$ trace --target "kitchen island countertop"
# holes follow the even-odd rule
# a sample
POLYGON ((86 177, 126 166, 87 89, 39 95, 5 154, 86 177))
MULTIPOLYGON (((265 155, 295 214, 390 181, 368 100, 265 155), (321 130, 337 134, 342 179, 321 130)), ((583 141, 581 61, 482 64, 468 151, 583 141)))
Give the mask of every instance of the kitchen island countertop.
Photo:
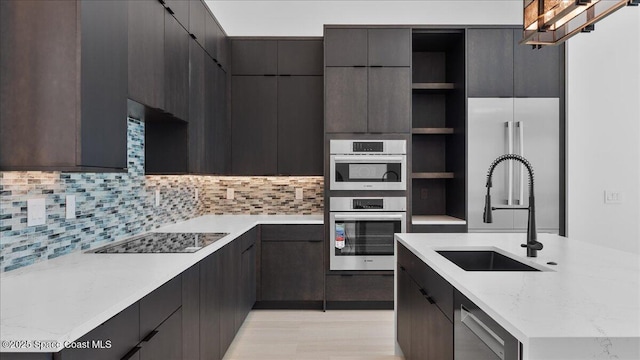
POLYGON ((466 233, 462 234, 396 234, 396 239, 463 294, 477 305, 523 344, 524 360, 581 359, 640 359, 640 256, 572 239, 550 234, 539 234, 539 240, 545 245, 536 258, 526 258, 526 249, 519 247, 525 240, 525 233, 513 234, 466 233), (541 268, 543 272, 499 272, 465 271, 435 252, 439 250, 496 250, 534 267, 541 268), (548 265, 553 261, 558 265, 548 265))

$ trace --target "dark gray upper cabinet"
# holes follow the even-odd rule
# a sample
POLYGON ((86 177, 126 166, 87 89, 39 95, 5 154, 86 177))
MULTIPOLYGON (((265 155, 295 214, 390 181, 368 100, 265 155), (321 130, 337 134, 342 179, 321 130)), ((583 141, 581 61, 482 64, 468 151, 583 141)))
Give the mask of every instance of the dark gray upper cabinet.
POLYGON ((215 60, 219 62, 218 43, 223 40, 224 34, 222 30, 218 24, 212 16, 208 12, 205 17, 205 49, 209 56, 215 60))
POLYGON ((164 0, 165 6, 185 29, 189 29, 190 7, 190 1, 180 0, 164 0))
POLYGON ((411 69, 408 67, 374 67, 369 68, 368 91, 368 132, 373 133, 407 133, 411 131, 411 69))
MULTIPOLYGON (((189 157, 188 161, 189 167, 189 173, 206 173, 205 164, 205 97, 206 93, 205 88, 205 51, 194 41, 189 41, 190 63, 189 107, 188 141, 189 151, 189 157)), ((209 101, 213 102, 214 98, 209 101)))
POLYGON ((165 110, 181 120, 188 120, 189 104, 188 98, 189 90, 189 35, 183 27, 178 23, 176 19, 167 12, 165 18, 165 49, 164 53, 165 61, 165 110))
POLYGON ((325 52, 325 66, 368 66, 367 33, 367 29, 343 28, 329 28, 324 30, 325 52))
POLYGON ((232 40, 231 45, 232 75, 273 75, 277 74, 278 60, 278 49, 276 40, 232 40))
POLYGON ((367 132, 367 68, 341 67, 329 67, 325 69, 325 131, 331 133, 367 132))
POLYGON ((278 174, 285 175, 323 175, 323 78, 319 76, 279 76, 278 81, 277 111, 278 115, 278 174))
POLYGON ((564 65, 564 45, 554 46, 545 46, 539 49, 534 49, 529 45, 522 45, 518 44, 521 38, 522 29, 514 29, 514 92, 516 97, 559 97, 563 96, 564 82, 563 63, 564 65))
POLYGON ((165 52, 164 42, 165 10, 163 6, 155 0, 127 1, 129 7, 128 54, 128 70, 129 98, 152 108, 164 108, 164 92, 165 52))
POLYGON ((127 167, 126 149, 127 83, 127 2, 95 1, 70 2, 66 1, 29 2, 23 1, 0 1, 0 72, 0 170, 74 170, 123 169, 127 167))
POLYGON ((215 73, 215 79, 213 91, 214 96, 213 133, 210 139, 213 139, 213 144, 211 156, 212 160, 208 160, 208 163, 213 166, 211 173, 218 174, 231 174, 232 161, 231 158, 231 145, 232 132, 230 118, 227 111, 227 75, 222 68, 212 63, 212 69, 215 73))
POLYGON ((278 40, 278 74, 283 75, 323 75, 323 40, 278 40))
POLYGON ((368 29, 368 66, 411 66, 411 29, 396 29, 381 28, 377 29, 368 29))
POLYGON ((232 115, 232 173, 238 175, 275 175, 277 171, 277 76, 233 76, 232 81, 231 107, 232 115))
POLYGON ((189 20, 189 26, 185 28, 189 29, 189 32, 202 47, 205 47, 206 42, 205 39, 205 35, 206 19, 209 15, 205 5, 201 0, 190 0, 189 3, 190 3, 189 20))
POLYGON ((468 97, 512 97, 514 93, 514 64, 513 60, 514 48, 514 34, 513 29, 469 29, 467 33, 468 93, 468 97))

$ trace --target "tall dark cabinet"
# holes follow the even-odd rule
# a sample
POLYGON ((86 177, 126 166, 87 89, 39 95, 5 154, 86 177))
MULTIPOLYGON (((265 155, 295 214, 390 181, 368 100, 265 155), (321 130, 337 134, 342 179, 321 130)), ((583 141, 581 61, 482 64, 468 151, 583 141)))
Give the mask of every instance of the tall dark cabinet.
POLYGON ((412 40, 412 177, 412 228, 414 232, 429 231, 466 231, 466 152, 465 29, 436 30, 426 29, 414 29, 412 40))
POLYGON ((128 11, 126 2, 96 1, 61 1, 33 2, 8 0, 0 2, 0 70, 2 74, 0 81, 0 170, 27 170, 118 171, 127 167, 126 148, 127 82, 127 65, 128 41, 127 37, 128 11))
POLYGON ((325 27, 325 34, 325 133, 410 133, 410 127, 411 49, 411 30, 407 28, 355 28, 325 27))
POLYGON ((281 40, 277 38, 251 39, 233 39, 231 47, 232 55, 231 111, 232 123, 232 173, 238 175, 322 175, 322 122, 323 118, 322 105, 323 70, 322 63, 322 41, 317 39, 291 38, 281 40))

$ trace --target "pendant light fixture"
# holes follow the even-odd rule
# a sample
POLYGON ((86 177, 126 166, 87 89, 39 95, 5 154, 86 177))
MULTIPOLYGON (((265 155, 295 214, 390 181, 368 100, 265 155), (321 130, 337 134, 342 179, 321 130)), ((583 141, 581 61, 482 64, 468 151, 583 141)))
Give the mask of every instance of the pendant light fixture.
POLYGON ((638 6, 640 0, 524 0, 523 23, 524 27, 523 38, 520 43, 542 46, 543 45, 558 45, 580 32, 589 32, 595 29, 595 23, 619 9, 626 6, 638 6))

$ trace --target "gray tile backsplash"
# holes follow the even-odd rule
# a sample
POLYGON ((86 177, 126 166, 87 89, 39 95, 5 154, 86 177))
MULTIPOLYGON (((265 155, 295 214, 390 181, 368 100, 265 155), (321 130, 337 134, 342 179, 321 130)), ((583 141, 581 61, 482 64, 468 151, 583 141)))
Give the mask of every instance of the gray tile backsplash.
POLYGON ((153 229, 165 224, 181 221, 204 214, 323 214, 323 177, 227 177, 205 176, 144 176, 144 122, 130 119, 128 125, 128 171, 124 173, 7 172, 0 172, 0 272, 13 270, 31 264, 127 237, 153 229), (45 198, 47 218, 46 225, 27 227, 27 198, 45 198), (65 195, 76 195, 76 219, 65 220, 65 195), (227 187, 235 189, 235 200, 226 200, 227 187), (295 188, 303 188, 304 200, 295 200, 295 188), (160 189, 160 206, 155 206, 155 190, 160 189), (195 197, 196 188, 200 194, 197 202, 195 197))

